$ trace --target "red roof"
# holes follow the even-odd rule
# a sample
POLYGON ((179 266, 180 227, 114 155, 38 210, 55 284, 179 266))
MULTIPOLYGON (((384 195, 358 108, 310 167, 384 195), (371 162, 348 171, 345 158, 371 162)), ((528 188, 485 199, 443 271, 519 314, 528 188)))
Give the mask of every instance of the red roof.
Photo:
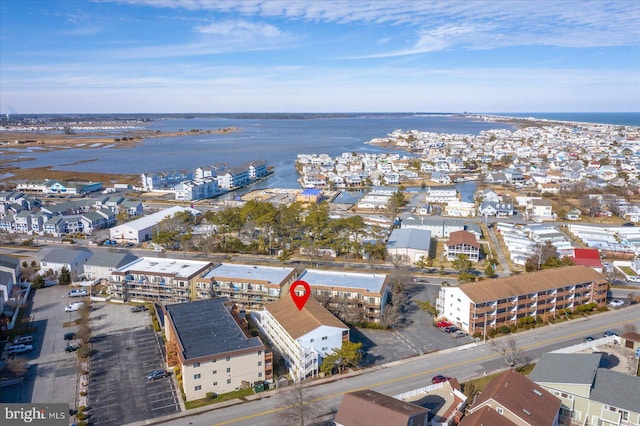
POLYGON ((598 249, 574 248, 574 255, 572 259, 575 265, 579 265, 594 268, 603 268, 598 249))

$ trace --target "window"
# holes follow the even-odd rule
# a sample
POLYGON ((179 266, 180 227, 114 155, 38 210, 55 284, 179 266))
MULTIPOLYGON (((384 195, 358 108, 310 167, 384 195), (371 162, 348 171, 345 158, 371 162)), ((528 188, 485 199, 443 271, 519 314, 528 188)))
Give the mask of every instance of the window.
POLYGON ((258 374, 258 377, 262 377, 262 373, 260 371, 258 374))
POLYGON ((227 373, 229 373, 231 372, 231 368, 227 368, 226 372, 227 370, 227 373))
POLYGON ((217 380, 216 382, 215 380, 213 383, 213 386, 217 386, 218 384, 217 380))
POLYGON ((262 352, 260 349, 258 352, 258 356, 262 354, 262 352))
POLYGON ((213 375, 217 374, 217 370, 213 370, 212 374, 215 374, 213 375))
POLYGON ((322 340, 326 340, 329 338, 327 336, 323 336, 322 339, 322 340))
POLYGON ((216 361, 216 359, 214 359, 213 358, 212 363, 215 363, 216 361))
POLYGON ((262 365, 262 361, 258 361, 258 366, 261 366, 262 365))
POLYGON ((201 378, 201 374, 197 373, 199 374, 194 374, 194 379, 199 379, 201 378))
POLYGON ((310 342, 314 342, 314 341, 313 337, 311 340, 310 338, 310 342))
POLYGON ((197 386, 195 386, 194 390, 197 391, 201 390, 201 386, 199 385, 197 386))
POLYGON ((226 360, 228 363, 230 361, 230 357, 227 357, 226 360))
POLYGON ((503 409, 499 407, 496 407, 496 411, 500 414, 503 414, 503 409))
POLYGON ((196 368, 200 367, 200 363, 198 362, 199 363, 195 363, 194 362, 193 367, 196 368))
POLYGON ((322 351, 327 351, 328 349, 328 347, 322 347, 322 351))
POLYGON ((227 384, 230 384, 231 383, 231 379, 227 379, 227 384))

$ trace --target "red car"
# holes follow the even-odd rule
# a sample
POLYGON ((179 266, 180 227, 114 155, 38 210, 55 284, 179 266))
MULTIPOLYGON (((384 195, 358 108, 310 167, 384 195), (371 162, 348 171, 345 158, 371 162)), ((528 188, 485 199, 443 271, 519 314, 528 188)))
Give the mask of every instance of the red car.
POLYGON ((439 328, 443 328, 451 326, 453 326, 454 325, 445 320, 441 320, 437 322, 436 325, 439 328))
POLYGON ((445 382, 451 379, 452 378, 441 375, 437 375, 432 378, 432 384, 440 383, 445 382))

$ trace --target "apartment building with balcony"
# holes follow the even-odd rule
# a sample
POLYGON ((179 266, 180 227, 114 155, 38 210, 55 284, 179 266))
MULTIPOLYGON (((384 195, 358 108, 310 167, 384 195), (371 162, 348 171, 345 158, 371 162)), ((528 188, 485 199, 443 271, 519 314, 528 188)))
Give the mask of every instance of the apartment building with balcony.
MULTIPOLYGON (((379 323, 387 303, 388 293, 387 276, 383 274, 354 273, 339 271, 329 271, 308 269, 298 278, 307 282, 310 286, 311 296, 328 308, 331 312, 344 320, 351 322, 366 322, 379 323)), ((283 292, 289 292, 287 287, 283 292)))
POLYGON ((165 328, 167 364, 171 367, 178 367, 181 373, 183 388, 187 401, 205 398, 208 392, 221 394, 252 386, 258 382, 271 380, 273 376, 272 354, 258 337, 250 337, 245 320, 240 318, 232 303, 225 298, 214 298, 205 300, 163 306, 165 328))
POLYGON ((214 265, 210 262, 189 260, 183 260, 166 258, 142 257, 113 271, 109 283, 109 290, 113 298, 120 301, 146 301, 163 304, 185 302, 200 299, 206 299, 211 297, 209 289, 198 287, 197 280, 212 269, 214 265))
POLYGON ((284 357, 290 375, 296 382, 308 377, 317 377, 323 359, 335 350, 340 349, 344 341, 349 341, 349 328, 313 298, 309 298, 303 308, 299 310, 290 296, 286 295, 278 300, 267 305, 263 311, 255 314, 258 324, 268 338, 284 357))
POLYGON ((512 276, 453 286, 442 287, 437 302, 437 308, 441 315, 471 334, 506 325, 517 324, 520 318, 540 316, 544 319, 563 315, 565 309, 572 311, 578 306, 593 302, 600 306, 606 306, 607 281, 602 275, 590 268, 583 266, 568 266, 512 276))
POLYGON ((279 299, 283 287, 287 287, 296 280, 298 274, 295 268, 289 267, 274 267, 223 263, 216 266, 197 280, 197 286, 199 290, 209 289, 213 297, 226 297, 239 307, 248 310, 262 310, 268 304, 279 299))

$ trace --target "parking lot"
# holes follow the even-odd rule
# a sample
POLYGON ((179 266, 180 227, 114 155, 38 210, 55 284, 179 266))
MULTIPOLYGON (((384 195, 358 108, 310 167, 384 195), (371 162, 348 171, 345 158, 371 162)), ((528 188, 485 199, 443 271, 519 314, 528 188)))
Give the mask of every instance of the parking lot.
POLYGON ((91 410, 91 425, 125 424, 174 413, 180 412, 179 396, 173 377, 150 381, 145 376, 153 370, 163 368, 163 358, 158 338, 151 326, 149 312, 130 313, 131 306, 115 304, 100 304, 92 312, 91 321, 93 332, 92 345, 93 353, 90 366, 90 378, 88 390, 88 399, 91 410))
POLYGON ((430 314, 421 309, 415 301, 430 301, 434 306, 440 287, 441 280, 435 279, 430 279, 425 283, 413 283, 408 285, 409 299, 406 316, 406 322, 401 326, 391 331, 360 328, 356 330, 352 330, 351 339, 357 342, 362 342, 365 353, 362 364, 367 365, 386 363, 431 352, 471 343, 473 339, 469 336, 455 339, 449 334, 443 332, 433 325, 434 320, 430 314))

